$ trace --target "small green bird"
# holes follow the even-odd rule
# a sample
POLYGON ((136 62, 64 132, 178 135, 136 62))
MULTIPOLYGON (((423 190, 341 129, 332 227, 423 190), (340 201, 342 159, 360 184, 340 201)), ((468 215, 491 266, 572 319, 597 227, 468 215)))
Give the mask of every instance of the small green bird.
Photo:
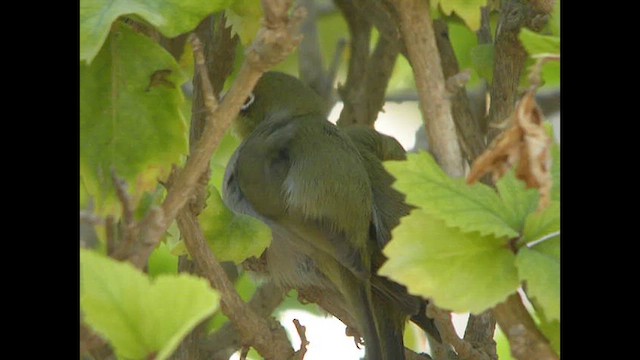
POLYGON ((286 288, 318 288, 337 295, 344 309, 352 315, 365 342, 366 360, 404 360, 403 329, 408 316, 440 342, 440 337, 432 321, 424 315, 425 301, 407 294, 406 288, 375 273, 385 260, 381 250, 391 237, 391 231, 412 208, 404 202, 404 195, 390 187, 394 180, 381 164, 383 160, 405 158, 404 149, 396 140, 365 127, 338 128, 326 119, 325 102, 314 91, 292 76, 276 72, 267 72, 260 79, 236 122, 236 130, 244 140, 227 164, 223 188, 223 199, 231 210, 258 218, 272 229, 273 240, 266 252, 269 273, 275 282, 286 288))

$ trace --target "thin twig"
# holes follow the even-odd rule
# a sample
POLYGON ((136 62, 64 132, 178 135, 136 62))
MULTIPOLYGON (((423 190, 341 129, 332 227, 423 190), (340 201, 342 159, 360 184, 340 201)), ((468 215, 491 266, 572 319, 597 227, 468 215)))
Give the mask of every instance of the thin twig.
MULTIPOLYGON (((218 106, 218 103, 212 86, 209 78, 205 60, 202 42, 200 40, 193 32, 187 39, 192 45, 194 55, 195 67, 195 73, 199 75, 200 85, 203 89, 202 94, 204 105, 207 113, 210 117, 213 114, 218 106)), ((210 123, 210 120, 206 121, 210 123)))
POLYGON ((127 187, 128 187, 125 181, 117 176, 114 168, 111 172, 112 181, 113 181, 117 196, 122 206, 122 222, 121 241, 116 245, 120 248, 115 248, 114 256, 118 259, 124 259, 124 257, 120 257, 119 255, 123 254, 134 245, 137 237, 137 230, 136 226, 137 224, 134 217, 134 210, 135 208, 132 200, 128 193, 127 187))
POLYGON ((301 341, 300 348, 297 352, 297 355, 299 359, 303 359, 307 351, 307 346, 311 343, 307 340, 306 335, 306 327, 300 324, 299 320, 297 319, 293 319, 293 322, 301 341))

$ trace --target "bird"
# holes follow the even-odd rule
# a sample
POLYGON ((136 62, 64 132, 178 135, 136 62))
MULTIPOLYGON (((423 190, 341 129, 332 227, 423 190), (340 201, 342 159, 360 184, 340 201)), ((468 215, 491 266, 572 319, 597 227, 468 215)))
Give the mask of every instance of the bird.
POLYGON ((232 211, 259 219, 271 229, 272 241, 265 254, 268 272, 275 283, 283 287, 296 289, 315 288, 337 295, 337 301, 355 320, 357 329, 364 339, 366 360, 404 360, 403 328, 409 317, 439 342, 440 336, 432 320, 425 316, 426 300, 408 294, 405 287, 377 274, 377 270, 386 259, 381 251, 391 238, 391 231, 413 207, 405 203, 403 194, 392 188, 394 178, 383 168, 382 161, 405 159, 404 148, 392 137, 384 135, 367 126, 349 126, 341 129, 327 120, 326 102, 312 89, 293 76, 271 70, 263 74, 244 104, 234 124, 234 130, 242 140, 226 166, 223 184, 223 201, 232 211))

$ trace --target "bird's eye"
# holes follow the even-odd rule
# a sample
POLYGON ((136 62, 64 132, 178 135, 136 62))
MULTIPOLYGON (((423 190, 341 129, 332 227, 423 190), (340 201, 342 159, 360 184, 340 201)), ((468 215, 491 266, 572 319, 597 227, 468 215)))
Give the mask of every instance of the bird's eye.
POLYGON ((241 110, 245 110, 249 108, 249 107, 255 100, 255 96, 252 92, 247 99, 245 101, 241 108, 241 110))

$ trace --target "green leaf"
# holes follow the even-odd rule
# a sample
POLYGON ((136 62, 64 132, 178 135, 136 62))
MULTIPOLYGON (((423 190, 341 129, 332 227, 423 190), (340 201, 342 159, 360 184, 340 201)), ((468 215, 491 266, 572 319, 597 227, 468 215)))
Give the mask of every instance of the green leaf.
POLYGON ((153 25, 165 36, 172 38, 195 28, 205 17, 214 12, 226 8, 233 0, 81 0, 80 5, 80 60, 86 60, 88 64, 91 63, 107 38, 110 29, 113 22, 122 15, 134 14, 139 16, 153 25))
POLYGON ((80 174, 88 194, 95 199, 97 213, 115 213, 118 206, 111 177, 111 168, 128 183, 131 196, 136 203, 145 191, 155 191, 159 179, 168 175, 172 164, 180 163, 188 149, 187 141, 188 133, 185 118, 180 109, 184 100, 180 86, 186 80, 172 56, 161 47, 145 36, 136 33, 124 24, 112 32, 105 45, 91 65, 80 64, 80 174))
POLYGON ((529 214, 526 218, 522 235, 523 241, 526 243, 532 242, 540 239, 547 235, 555 233, 560 231, 560 201, 552 201, 548 207, 539 213, 537 212, 529 214))
POLYGON ((168 358, 187 334, 201 321, 212 314, 218 306, 219 295, 211 289, 206 280, 186 274, 158 276, 152 283, 147 276, 128 263, 119 262, 89 250, 80 249, 81 286, 80 303, 84 321, 96 331, 109 340, 119 358, 134 359, 146 359, 153 355, 156 360, 168 358))
POLYGON ((493 44, 481 44, 473 48, 472 47, 470 54, 472 63, 479 76, 485 79, 490 83, 492 82, 494 62, 494 48, 493 44))
POLYGON ((271 231, 266 225, 258 220, 248 216, 234 213, 225 206, 218 192, 214 187, 210 187, 210 195, 207 201, 207 206, 203 212, 199 215, 199 220, 205 235, 213 252, 220 261, 231 261, 238 263, 252 256, 259 256, 269 246, 271 239, 271 231))
POLYGON ((232 27, 232 33, 238 34, 242 45, 247 46, 252 42, 261 26, 261 20, 263 16, 263 10, 259 0, 235 0, 229 9, 225 12, 228 22, 232 27))
POLYGON ((519 35, 519 38, 521 42, 530 56, 534 56, 538 54, 560 54, 560 36, 555 36, 543 35, 525 28, 522 28, 519 35))
POLYGON ((477 31, 481 25, 481 12, 480 8, 486 5, 486 0, 440 0, 438 2, 443 12, 448 15, 454 13, 459 16, 472 31, 477 31))
POLYGON ((534 248, 523 247, 518 252, 516 259, 516 264, 520 281, 526 281, 526 290, 527 296, 535 302, 545 314, 545 318, 551 320, 560 320, 560 259, 538 251, 534 248))
POLYGON ((543 241, 533 244, 530 248, 541 253, 556 259, 559 263, 560 259, 560 253, 561 249, 560 244, 560 235, 550 236, 543 241))
POLYGON ((496 182, 496 186, 505 207, 507 208, 509 217, 508 222, 516 231, 521 232, 524 226, 525 220, 528 215, 536 211, 539 199, 539 192, 535 189, 527 189, 524 182, 516 178, 514 169, 512 169, 496 182))
POLYGON ((517 223, 513 222, 513 217, 492 188, 480 183, 470 186, 465 183, 463 179, 453 179, 444 173, 429 153, 421 152, 417 154, 409 154, 407 161, 389 161, 384 163, 385 168, 397 179, 393 187, 406 194, 408 202, 421 208, 427 213, 445 221, 447 226, 460 228, 464 232, 479 232, 481 236, 491 234, 497 237, 518 237, 517 223))
POLYGON ((442 221, 419 209, 413 211, 410 215, 401 219, 401 223, 392 232, 393 237, 383 251, 389 260, 380 268, 379 273, 405 285, 412 294, 432 298, 438 306, 457 312, 479 313, 502 301, 517 289, 519 285, 513 254, 507 247, 508 237, 481 236, 477 233, 464 233, 449 227, 442 221))

